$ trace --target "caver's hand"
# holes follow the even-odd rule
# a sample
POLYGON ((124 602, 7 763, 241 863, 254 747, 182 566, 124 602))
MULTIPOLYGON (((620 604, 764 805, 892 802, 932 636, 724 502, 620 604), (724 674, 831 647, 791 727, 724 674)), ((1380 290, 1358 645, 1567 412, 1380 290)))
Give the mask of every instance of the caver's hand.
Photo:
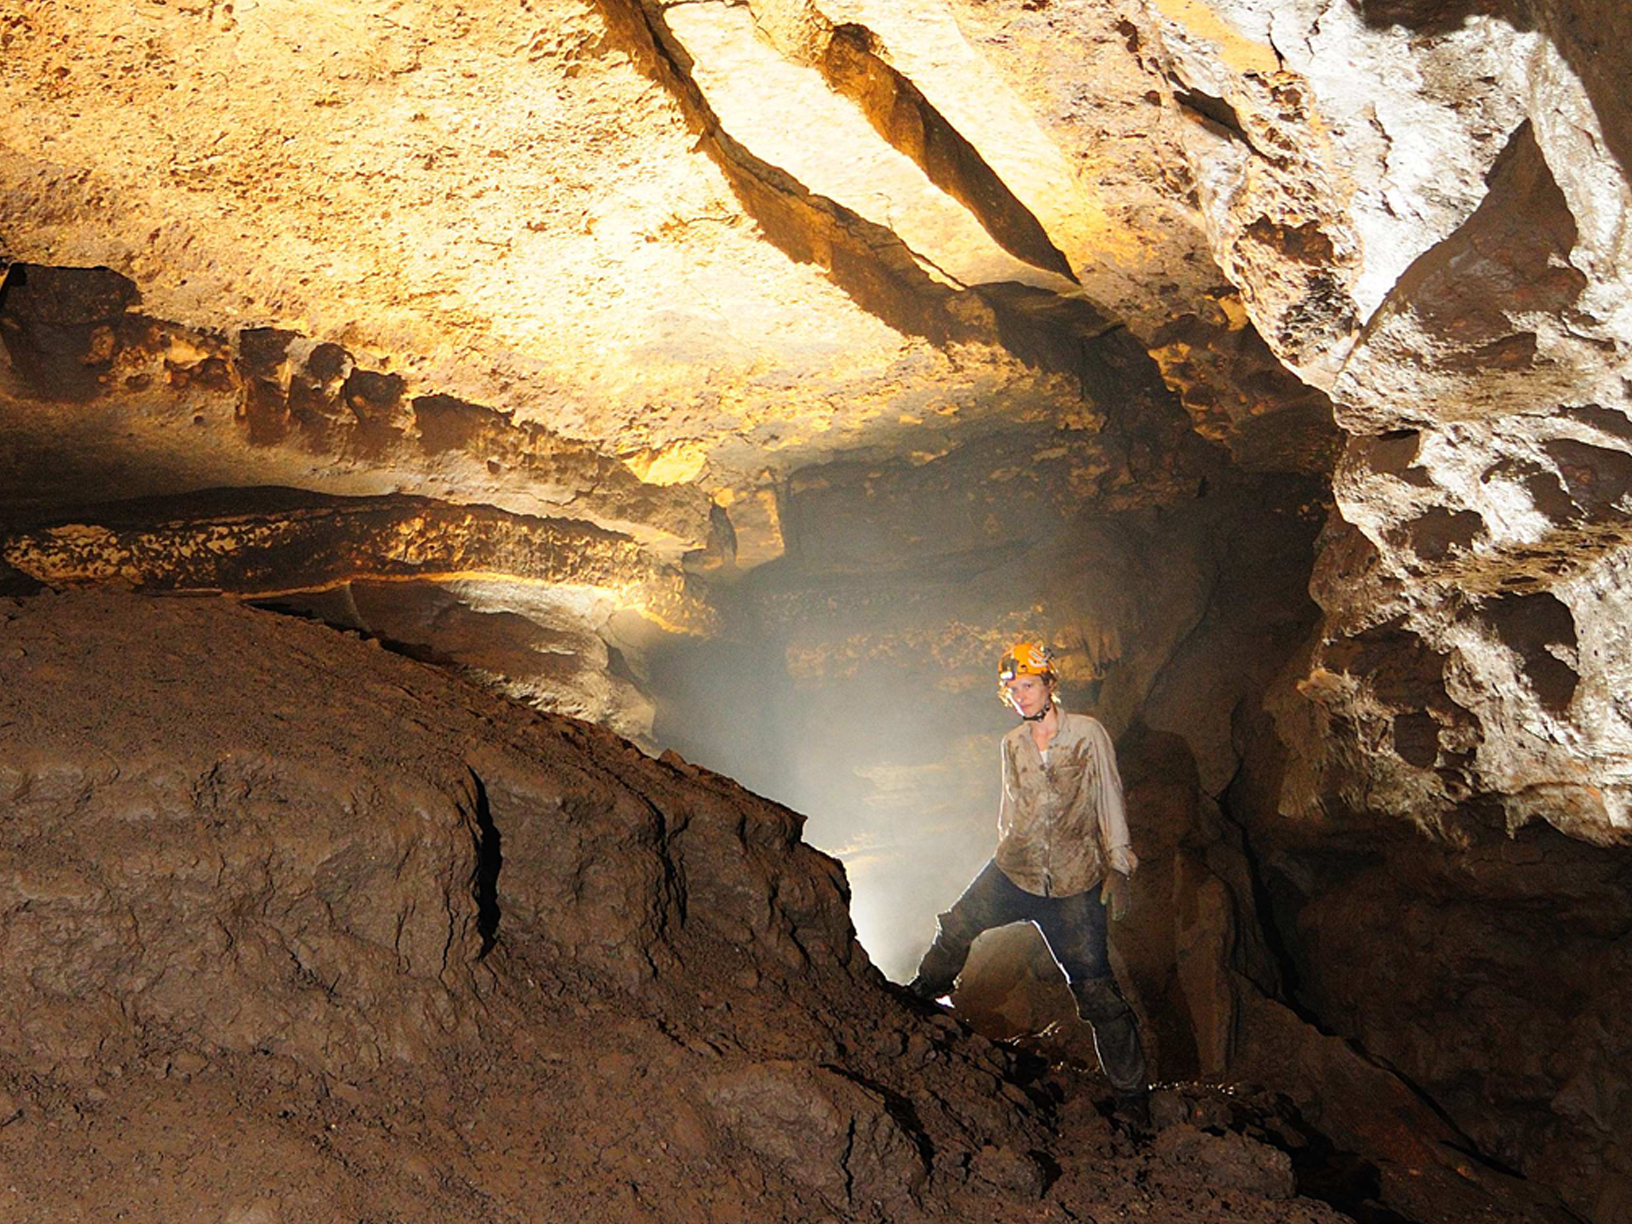
POLYGON ((1131 906, 1131 896, 1127 874, 1112 870, 1107 873, 1101 888, 1101 902, 1106 906, 1109 918, 1113 921, 1121 922, 1126 916, 1131 906))

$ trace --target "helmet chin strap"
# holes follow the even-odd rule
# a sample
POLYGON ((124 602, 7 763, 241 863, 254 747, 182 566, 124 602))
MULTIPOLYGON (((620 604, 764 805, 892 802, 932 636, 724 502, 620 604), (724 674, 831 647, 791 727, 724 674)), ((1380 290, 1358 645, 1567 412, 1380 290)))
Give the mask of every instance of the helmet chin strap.
POLYGON ((1053 703, 1051 699, 1038 713, 1031 715, 1021 714, 1023 721, 1030 722, 1039 722, 1044 719, 1053 708, 1053 703))

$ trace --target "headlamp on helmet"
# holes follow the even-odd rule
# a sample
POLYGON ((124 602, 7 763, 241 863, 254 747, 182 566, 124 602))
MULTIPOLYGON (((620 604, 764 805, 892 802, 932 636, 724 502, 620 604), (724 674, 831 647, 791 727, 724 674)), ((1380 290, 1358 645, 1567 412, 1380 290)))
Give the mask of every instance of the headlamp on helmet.
MULTIPOLYGON (((1049 685, 1057 680, 1052 653, 1041 643, 1022 639, 1014 645, 1001 659, 998 674, 998 694, 1000 701, 1007 706, 1015 705, 1006 686, 1020 676, 1036 676, 1049 685)), ((1052 705, 1051 701, 1046 703, 1034 715, 1025 716, 1028 721, 1038 721, 1044 717, 1052 705)))
POLYGON ((1003 657, 1000 663, 998 676, 1000 684, 1005 684, 1019 676, 1032 675, 1052 679, 1056 677, 1052 653, 1041 643, 1023 640, 1015 644, 1003 657))

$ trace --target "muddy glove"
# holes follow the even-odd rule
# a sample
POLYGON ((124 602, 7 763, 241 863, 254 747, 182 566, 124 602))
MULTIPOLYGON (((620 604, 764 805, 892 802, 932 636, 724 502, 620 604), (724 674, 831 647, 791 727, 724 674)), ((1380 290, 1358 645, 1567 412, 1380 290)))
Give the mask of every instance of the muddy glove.
POLYGON ((1128 876, 1121 872, 1113 870, 1107 872, 1101 890, 1100 902, 1106 906, 1108 917, 1113 921, 1120 922, 1125 918, 1130 908, 1131 900, 1128 876))

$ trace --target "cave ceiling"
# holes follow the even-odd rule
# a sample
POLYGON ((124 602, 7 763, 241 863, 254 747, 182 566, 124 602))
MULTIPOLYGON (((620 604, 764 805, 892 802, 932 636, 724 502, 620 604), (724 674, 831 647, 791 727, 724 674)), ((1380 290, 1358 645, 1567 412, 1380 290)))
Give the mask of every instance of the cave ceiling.
MULTIPOLYGON (((294 3, 290 0, 24 0, 0 14, 0 454, 6 571, 25 580, 233 592, 266 600, 357 585, 350 598, 421 584, 394 615, 432 617, 447 590, 477 619, 565 608, 591 628, 631 617, 680 635, 718 632, 705 580, 782 558, 820 470, 956 471, 1003 503, 1013 474, 1043 464, 1055 519, 1171 506, 1210 487, 1317 490, 1332 502, 1311 585, 1322 620, 1275 707, 1290 752, 1287 815, 1379 808, 1443 830, 1459 804, 1494 796, 1510 824, 1540 816, 1589 841, 1625 837, 1632 784, 1627 499, 1632 493, 1632 202, 1624 54, 1632 18, 1611 0, 783 0, 294 3)), ((515 679, 473 628, 465 652, 515 679)), ((990 544, 1025 531, 992 514, 990 544)), ((604 685, 580 712, 618 707, 604 685)))

